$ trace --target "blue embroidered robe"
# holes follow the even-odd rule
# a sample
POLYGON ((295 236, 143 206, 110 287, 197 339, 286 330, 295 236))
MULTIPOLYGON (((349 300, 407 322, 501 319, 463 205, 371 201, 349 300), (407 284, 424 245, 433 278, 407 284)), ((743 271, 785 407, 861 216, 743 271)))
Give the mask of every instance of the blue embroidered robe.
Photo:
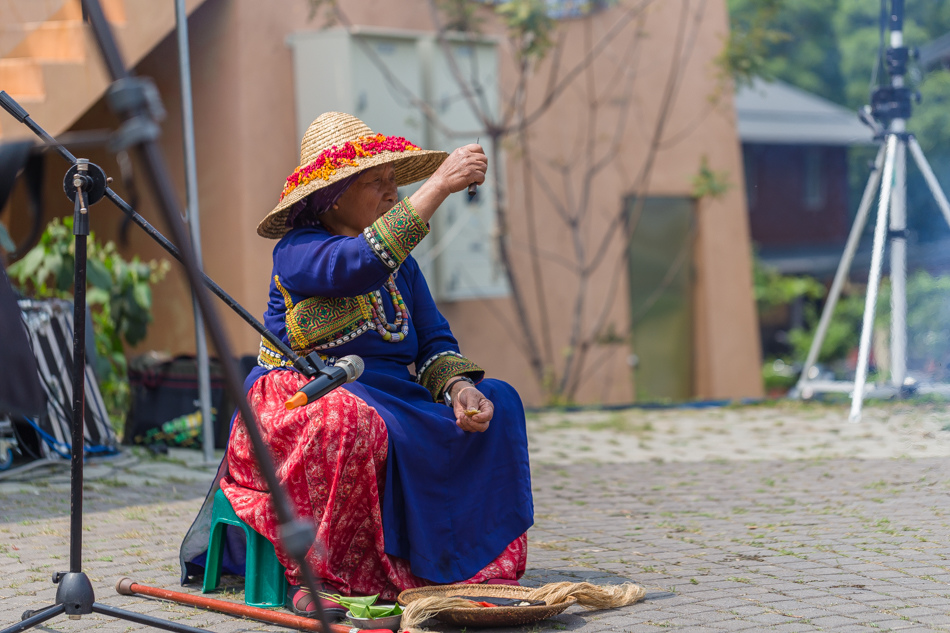
MULTIPOLYGON (((409 560, 413 573, 436 583, 453 583, 474 576, 534 523, 523 404, 514 389, 502 381, 487 379, 479 381, 478 388, 494 405, 494 417, 486 433, 468 433, 457 427, 452 409, 436 401, 449 378, 463 374, 479 379, 483 373, 475 364, 460 355, 456 339, 435 304, 422 273, 409 251, 429 230, 405 200, 358 237, 333 236, 321 226, 293 229, 274 248, 269 300, 264 325, 299 353, 309 352, 304 347, 339 339, 358 328, 363 319, 340 313, 339 305, 369 305, 352 299, 380 289, 387 322, 393 323, 397 313, 383 284, 395 271, 395 283, 408 309, 409 325, 405 339, 397 343, 387 341, 372 326, 359 336, 320 352, 335 358, 354 353, 365 361, 365 371, 358 380, 343 387, 375 408, 386 423, 389 439, 386 486, 381 500, 386 553, 409 560), (420 384, 409 367, 423 371, 420 384)), ((247 389, 269 369, 256 367, 246 381, 247 389)), ((261 359, 276 359, 263 345, 261 359)))

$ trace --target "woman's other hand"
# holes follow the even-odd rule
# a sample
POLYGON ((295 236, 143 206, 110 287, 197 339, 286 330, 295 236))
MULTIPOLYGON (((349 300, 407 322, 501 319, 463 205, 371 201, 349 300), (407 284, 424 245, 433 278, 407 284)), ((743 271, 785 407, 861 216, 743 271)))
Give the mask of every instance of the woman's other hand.
POLYGON ((470 432, 484 432, 488 427, 493 415, 494 408, 492 403, 476 388, 465 382, 459 381, 452 389, 452 399, 456 423, 462 430, 470 432))
POLYGON ((489 160, 479 144, 470 144, 455 149, 428 180, 409 198, 416 212, 427 223, 435 211, 450 194, 462 191, 472 184, 484 184, 489 160))

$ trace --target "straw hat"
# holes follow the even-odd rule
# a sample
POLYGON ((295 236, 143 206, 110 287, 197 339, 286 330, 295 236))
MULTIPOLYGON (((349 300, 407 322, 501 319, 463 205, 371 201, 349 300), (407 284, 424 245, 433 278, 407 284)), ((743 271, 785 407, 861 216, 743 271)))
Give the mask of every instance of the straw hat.
POLYGON ((321 115, 310 125, 301 142, 300 165, 287 179, 278 204, 258 225, 257 234, 267 238, 281 238, 289 229, 286 224, 289 211, 292 206, 318 190, 371 167, 390 163, 394 165, 397 186, 404 186, 426 178, 433 174, 447 156, 446 152, 421 149, 403 138, 376 134, 363 122, 352 115, 336 112, 329 112, 321 115))

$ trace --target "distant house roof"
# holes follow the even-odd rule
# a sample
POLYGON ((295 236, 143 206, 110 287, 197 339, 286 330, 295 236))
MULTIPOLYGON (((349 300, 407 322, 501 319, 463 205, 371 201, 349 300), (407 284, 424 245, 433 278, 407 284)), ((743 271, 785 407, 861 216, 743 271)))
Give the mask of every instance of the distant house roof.
POLYGON ((742 142, 748 143, 830 145, 845 145, 864 144, 872 142, 873 132, 859 121, 856 113, 825 99, 780 81, 766 82, 756 78, 751 86, 744 86, 738 89, 735 98, 739 135, 742 142))

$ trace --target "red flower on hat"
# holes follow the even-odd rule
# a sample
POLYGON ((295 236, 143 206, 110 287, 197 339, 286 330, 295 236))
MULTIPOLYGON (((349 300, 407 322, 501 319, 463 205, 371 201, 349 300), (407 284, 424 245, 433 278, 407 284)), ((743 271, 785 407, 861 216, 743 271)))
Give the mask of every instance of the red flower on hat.
POLYGON ((317 179, 328 180, 341 168, 346 166, 359 167, 358 159, 372 157, 384 152, 403 153, 407 151, 419 151, 419 148, 402 137, 388 137, 380 134, 374 136, 360 137, 356 142, 347 142, 341 147, 334 146, 323 151, 312 161, 306 165, 298 167, 287 179, 280 197, 281 201, 295 189, 317 179))

